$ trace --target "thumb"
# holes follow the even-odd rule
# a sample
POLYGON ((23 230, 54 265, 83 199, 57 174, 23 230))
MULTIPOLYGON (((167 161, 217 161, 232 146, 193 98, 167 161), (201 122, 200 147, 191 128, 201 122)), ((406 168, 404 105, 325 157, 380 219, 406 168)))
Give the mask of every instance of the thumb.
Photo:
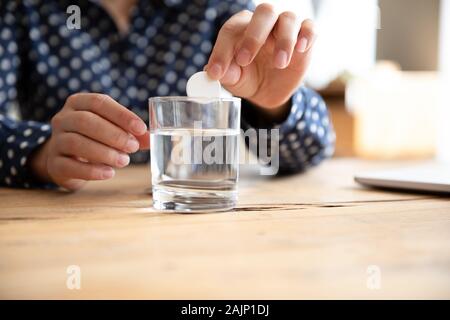
POLYGON ((248 66, 244 67, 239 66, 234 59, 230 64, 228 69, 220 81, 224 88, 235 96, 246 98, 253 96, 256 92, 258 88, 258 83, 259 79, 256 70, 255 64, 253 63, 248 66))

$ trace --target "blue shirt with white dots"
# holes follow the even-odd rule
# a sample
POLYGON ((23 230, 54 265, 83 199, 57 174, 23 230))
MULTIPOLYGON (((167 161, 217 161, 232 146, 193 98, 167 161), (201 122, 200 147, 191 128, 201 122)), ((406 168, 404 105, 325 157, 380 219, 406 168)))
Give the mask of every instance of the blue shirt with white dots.
MULTIPOLYGON (((27 188, 45 186, 34 178, 27 165, 30 155, 51 136, 50 119, 61 109, 69 95, 79 92, 99 92, 107 94, 140 116, 144 121, 148 121, 148 98, 152 96, 185 95, 186 80, 205 65, 221 25, 230 17, 241 10, 253 8, 253 4, 245 0, 195 0, 191 1, 169 0, 139 0, 131 13, 130 31, 125 35, 121 35, 110 15, 95 1, 83 0, 75 2, 81 13, 81 28, 68 28, 66 23, 70 15, 66 9, 74 3, 70 0, 8 0, 0 2, 0 185, 27 188)), ((318 163, 333 153, 335 137, 324 101, 313 91, 302 87, 292 96, 290 113, 284 122, 276 123, 263 119, 257 108, 243 100, 242 115, 242 128, 280 128, 280 172, 298 172, 318 163)), ((148 152, 139 152, 132 155, 132 163, 142 163, 150 161, 148 152)))

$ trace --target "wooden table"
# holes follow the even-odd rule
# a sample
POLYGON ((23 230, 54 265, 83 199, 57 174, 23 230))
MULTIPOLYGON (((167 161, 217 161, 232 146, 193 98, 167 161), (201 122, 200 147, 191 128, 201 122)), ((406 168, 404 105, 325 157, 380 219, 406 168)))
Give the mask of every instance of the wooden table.
POLYGON ((151 207, 152 199, 148 192, 150 175, 147 166, 122 170, 111 182, 93 183, 78 193, 0 189, 0 298, 256 298, 450 298, 450 199, 436 196, 376 191, 364 189, 353 182, 353 174, 360 170, 398 166, 403 164, 361 162, 356 160, 332 160, 306 174, 274 179, 244 173, 241 178, 239 206, 234 212, 209 214, 179 214, 155 212, 151 207), (79 275, 66 268, 72 265, 79 266, 81 290, 67 288, 67 278, 79 275))

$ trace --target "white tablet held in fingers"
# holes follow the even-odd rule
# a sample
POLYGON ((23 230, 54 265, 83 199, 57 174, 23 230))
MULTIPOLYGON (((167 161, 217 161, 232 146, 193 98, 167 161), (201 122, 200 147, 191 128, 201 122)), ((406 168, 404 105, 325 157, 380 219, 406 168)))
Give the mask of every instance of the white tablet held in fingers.
POLYGON ((186 85, 186 91, 188 97, 197 97, 216 98, 222 96, 222 87, 219 81, 210 78, 205 71, 201 71, 194 74, 190 77, 186 85))

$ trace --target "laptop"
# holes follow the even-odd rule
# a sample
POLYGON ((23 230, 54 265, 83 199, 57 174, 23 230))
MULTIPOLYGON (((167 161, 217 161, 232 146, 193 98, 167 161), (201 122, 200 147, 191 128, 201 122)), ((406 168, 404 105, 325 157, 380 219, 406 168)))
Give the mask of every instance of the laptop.
POLYGON ((420 192, 432 192, 450 194, 450 164, 438 163, 432 163, 434 164, 429 164, 404 168, 399 168, 385 171, 373 172, 359 174, 355 176, 354 180, 362 185, 372 187, 405 190, 420 192))

